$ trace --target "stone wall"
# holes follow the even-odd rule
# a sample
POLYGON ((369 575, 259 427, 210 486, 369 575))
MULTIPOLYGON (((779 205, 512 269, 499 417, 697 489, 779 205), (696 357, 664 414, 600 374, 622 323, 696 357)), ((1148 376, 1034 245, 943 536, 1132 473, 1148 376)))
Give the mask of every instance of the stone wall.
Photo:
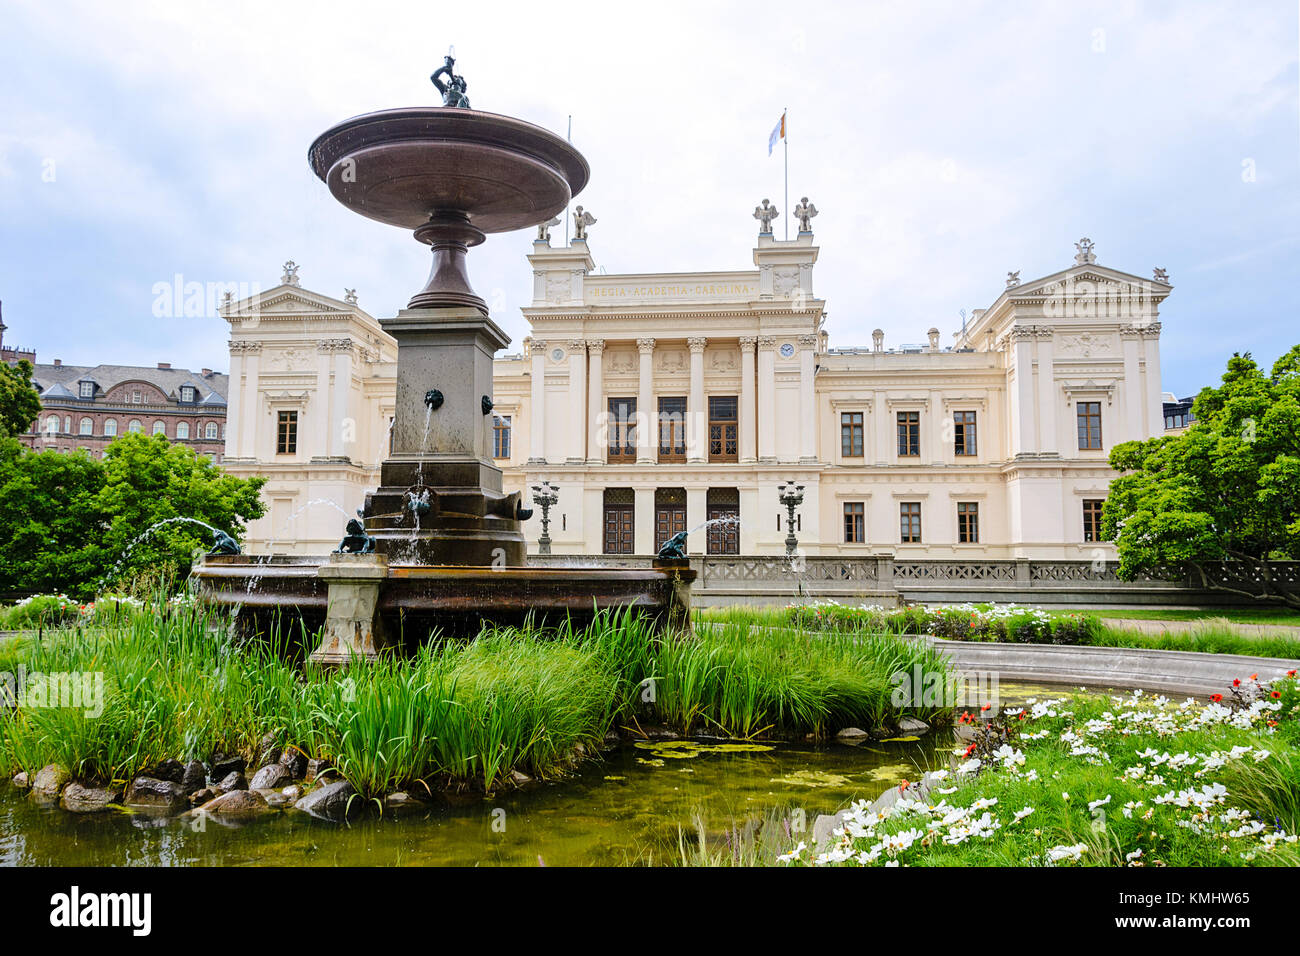
MULTIPOLYGON (((832 599, 844 603, 896 606, 899 602, 928 604, 972 602, 1016 603, 1058 607, 1115 606, 1251 606, 1252 599, 1193 586, 1187 579, 1173 581, 1144 573, 1133 581, 1122 581, 1116 576, 1117 563, 1019 559, 979 561, 897 560, 891 556, 786 558, 771 556, 695 556, 690 561, 699 574, 693 588, 693 600, 699 607, 742 603, 780 605, 799 600, 832 599)), ((651 556, 584 555, 548 556, 529 555, 528 563, 537 567, 649 567, 651 556)), ((1250 587, 1251 574, 1230 566, 1217 569, 1213 577, 1235 587, 1250 587)), ((1277 564, 1277 575, 1288 587, 1300 591, 1300 561, 1277 564)))

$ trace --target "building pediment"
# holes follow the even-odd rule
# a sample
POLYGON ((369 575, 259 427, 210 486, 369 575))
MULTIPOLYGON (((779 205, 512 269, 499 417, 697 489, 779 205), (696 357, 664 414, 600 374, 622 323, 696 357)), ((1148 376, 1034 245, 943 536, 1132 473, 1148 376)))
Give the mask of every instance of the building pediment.
POLYGON ((221 315, 232 322, 254 315, 261 317, 297 317, 309 315, 336 314, 340 316, 358 313, 365 315, 356 305, 295 286, 283 284, 240 300, 229 300, 222 304, 221 315))

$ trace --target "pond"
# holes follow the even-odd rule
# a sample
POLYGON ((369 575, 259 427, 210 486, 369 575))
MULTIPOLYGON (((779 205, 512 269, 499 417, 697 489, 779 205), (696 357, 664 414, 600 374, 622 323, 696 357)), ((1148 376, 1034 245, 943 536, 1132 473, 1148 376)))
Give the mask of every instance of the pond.
MULTIPOLYGON (((568 777, 492 796, 439 796, 434 802, 384 814, 366 814, 345 825, 318 820, 299 812, 270 813, 237 827, 209 818, 198 831, 188 818, 154 818, 119 811, 84 816, 36 806, 11 784, 0 784, 0 865, 158 866, 540 865, 601 866, 672 864, 680 859, 679 835, 692 847, 701 824, 713 845, 725 845, 727 834, 767 819, 801 820, 809 832, 818 814, 833 813, 856 799, 872 799, 905 779, 916 780, 925 770, 947 766, 954 737, 945 729, 918 739, 816 744, 695 739, 626 743, 609 750, 568 777)), ((1002 683, 1002 705, 1079 689, 1002 683)))

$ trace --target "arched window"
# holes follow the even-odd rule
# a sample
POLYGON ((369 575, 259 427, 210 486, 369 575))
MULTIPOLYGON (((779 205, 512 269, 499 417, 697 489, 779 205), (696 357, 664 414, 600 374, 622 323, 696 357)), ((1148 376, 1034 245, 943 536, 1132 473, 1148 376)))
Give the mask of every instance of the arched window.
POLYGON ((218 427, 216 422, 208 422, 205 427, 205 437, 208 439, 218 439, 218 427))
POLYGON ((128 432, 134 434, 140 434, 143 430, 141 422, 135 419, 129 421, 128 432))
POLYGON ((79 423, 79 435, 93 435, 93 422, 91 418, 83 417, 79 423))
POLYGON ((117 435, 117 423, 115 419, 110 418, 104 421, 104 435, 108 437, 113 437, 117 435))
POLYGON ((181 440, 188 439, 190 436, 190 430, 188 422, 179 422, 176 427, 176 439, 181 440))
POLYGON ((153 425, 152 434, 155 435, 166 435, 166 426, 164 421, 156 421, 153 425))
POLYGON ((47 417, 45 424, 45 431, 49 434, 56 434, 59 430, 60 421, 58 415, 51 415, 47 417))

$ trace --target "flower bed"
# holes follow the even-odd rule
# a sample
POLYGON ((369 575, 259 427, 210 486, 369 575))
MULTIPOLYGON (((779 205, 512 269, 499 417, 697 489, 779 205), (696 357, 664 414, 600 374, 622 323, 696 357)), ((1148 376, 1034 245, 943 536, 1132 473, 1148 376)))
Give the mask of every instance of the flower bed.
POLYGON ((1267 686, 1247 678, 1207 705, 1143 695, 1047 699, 1003 711, 991 720, 968 717, 962 723, 977 723, 969 744, 954 751, 954 767, 928 775, 926 788, 906 787, 894 804, 877 809, 865 801, 853 804, 829 847, 817 852, 802 844, 778 859, 789 864, 836 865, 986 865, 1216 866, 1300 864, 1300 693, 1294 673, 1267 686))

